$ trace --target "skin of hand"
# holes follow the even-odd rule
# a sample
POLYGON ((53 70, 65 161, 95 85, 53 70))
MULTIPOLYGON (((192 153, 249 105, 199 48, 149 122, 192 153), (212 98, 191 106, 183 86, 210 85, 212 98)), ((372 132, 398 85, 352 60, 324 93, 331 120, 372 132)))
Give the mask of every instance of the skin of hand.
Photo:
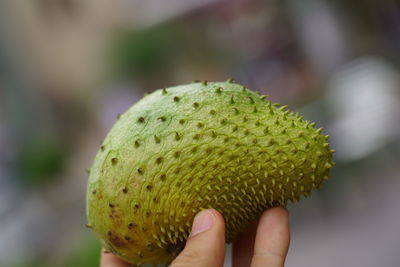
MULTIPOLYGON (((244 232, 239 235, 233 246, 233 267, 243 267, 247 266, 256 267, 283 267, 290 242, 289 217, 287 209, 282 207, 274 207, 266 210, 260 217, 259 221, 255 223, 244 232)), ((221 214, 213 209, 204 210, 197 214, 193 222, 192 229, 184 249, 170 265, 172 267, 222 267, 224 262, 225 236, 225 227, 224 220, 221 214)), ((119 267, 132 266, 111 253, 102 253, 100 267, 119 267)))

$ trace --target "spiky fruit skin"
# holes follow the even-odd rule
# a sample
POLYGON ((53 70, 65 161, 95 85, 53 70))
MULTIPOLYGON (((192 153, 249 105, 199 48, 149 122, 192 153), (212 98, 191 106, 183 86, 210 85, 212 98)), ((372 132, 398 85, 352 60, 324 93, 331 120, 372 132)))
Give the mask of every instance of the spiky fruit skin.
POLYGON ((328 178, 330 169, 334 163, 327 139, 315 125, 292 113, 238 84, 230 82, 215 83, 196 83, 159 90, 145 97, 119 118, 104 141, 91 168, 87 196, 87 210, 88 226, 92 228, 107 249, 132 263, 168 263, 176 256, 188 236, 193 218, 201 209, 214 208, 221 212, 226 222, 226 240, 230 242, 268 207, 286 204, 288 200, 298 200, 301 195, 308 196, 312 189, 320 187, 323 180, 328 178))

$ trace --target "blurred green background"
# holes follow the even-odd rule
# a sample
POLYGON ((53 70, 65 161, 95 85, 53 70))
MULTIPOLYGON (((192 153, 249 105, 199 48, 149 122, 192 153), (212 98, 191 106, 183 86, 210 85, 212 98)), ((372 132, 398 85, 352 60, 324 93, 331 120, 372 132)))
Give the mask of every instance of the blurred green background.
POLYGON ((398 228, 400 219, 400 78, 400 2, 393 0, 378 1, 370 0, 268 0, 145 0, 86 1, 74 0, 2 0, 0 4, 0 266, 98 266, 100 245, 92 233, 85 227, 85 195, 87 176, 85 169, 89 167, 102 139, 113 124, 118 113, 122 113, 145 94, 159 88, 201 80, 218 81, 233 77, 240 83, 271 96, 272 101, 287 104, 330 134, 337 164, 324 188, 298 204, 290 205, 292 233, 292 243, 287 261, 287 267, 337 266, 400 267, 400 232, 398 228))

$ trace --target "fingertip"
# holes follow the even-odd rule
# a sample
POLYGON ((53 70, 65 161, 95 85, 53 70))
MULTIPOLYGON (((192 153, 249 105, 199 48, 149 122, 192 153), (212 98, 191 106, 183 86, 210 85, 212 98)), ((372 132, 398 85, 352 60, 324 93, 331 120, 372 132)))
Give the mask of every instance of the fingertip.
POLYGON ((224 227, 225 225, 223 216, 217 210, 210 208, 212 209, 207 209, 203 210, 196 214, 196 215, 193 221, 192 228, 189 238, 193 237, 198 234, 208 230, 213 229, 218 232, 224 231, 224 227))
POLYGON ((210 210, 203 210, 197 214, 194 219, 192 225, 192 227, 189 238, 197 235, 212 228, 215 224, 217 219, 215 214, 210 210))
POLYGON ((258 228, 257 233, 257 237, 258 235, 265 236, 268 234, 271 241, 282 241, 282 243, 289 243, 290 236, 289 219, 289 213, 286 207, 279 206, 277 207, 269 208, 263 213, 260 219, 258 228))
POLYGON ((224 224, 224 219, 221 213, 216 210, 211 208, 212 209, 208 209, 208 211, 210 211, 215 217, 216 223, 222 224, 220 223, 224 224))
POLYGON ((220 239, 223 244, 225 243, 225 221, 223 216, 221 213, 214 209, 210 209, 210 212, 214 215, 215 219, 215 228, 217 233, 219 233, 220 239))
POLYGON ((274 207, 270 208, 263 212, 262 217, 261 215, 260 221, 263 220, 270 220, 277 223, 282 224, 282 222, 288 222, 289 220, 289 213, 286 207, 280 206, 276 207, 274 207))
POLYGON ((177 267, 186 266, 196 267, 207 266, 213 267, 222 266, 224 258, 225 230, 223 217, 219 212, 214 209, 208 209, 200 212, 196 215, 193 221, 191 233, 187 241, 184 249, 172 263, 171 266, 177 267))

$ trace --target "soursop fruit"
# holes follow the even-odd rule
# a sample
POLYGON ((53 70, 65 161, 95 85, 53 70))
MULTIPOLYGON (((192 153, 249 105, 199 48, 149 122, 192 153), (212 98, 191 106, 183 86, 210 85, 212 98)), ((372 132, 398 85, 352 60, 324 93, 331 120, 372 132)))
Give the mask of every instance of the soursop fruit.
POLYGON ((300 116, 289 111, 241 85, 229 82, 200 82, 158 90, 148 95, 120 116, 102 144, 91 167, 87 195, 87 213, 88 225, 98 236, 106 249, 132 263, 170 263, 183 247, 188 236, 194 216, 202 209, 214 208, 221 212, 226 222, 226 241, 230 242, 268 207, 287 204, 288 200, 297 201, 302 194, 307 197, 314 188, 319 188, 324 180, 328 179, 330 169, 334 164, 327 136, 322 135, 322 128, 316 129, 315 124, 305 120, 300 116))

